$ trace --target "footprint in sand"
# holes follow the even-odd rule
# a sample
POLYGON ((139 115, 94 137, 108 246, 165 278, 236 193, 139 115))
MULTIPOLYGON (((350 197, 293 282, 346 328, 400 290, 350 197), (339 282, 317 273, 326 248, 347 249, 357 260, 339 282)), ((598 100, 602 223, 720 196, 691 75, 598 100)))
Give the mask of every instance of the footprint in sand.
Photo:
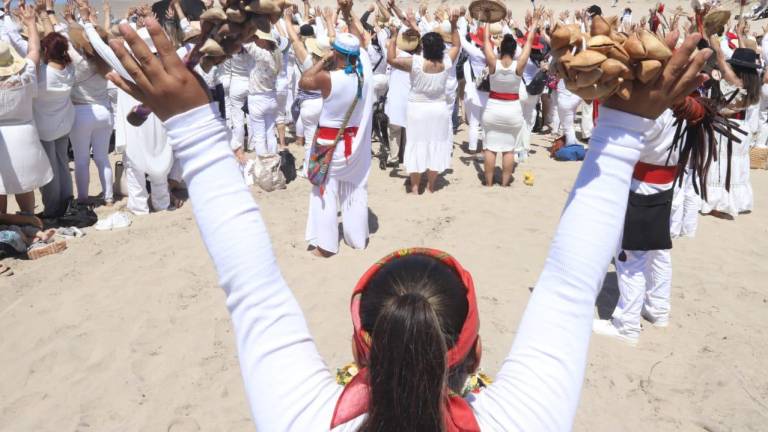
POLYGON ((177 418, 172 421, 167 428, 167 432, 196 432, 201 430, 199 424, 192 418, 177 418))

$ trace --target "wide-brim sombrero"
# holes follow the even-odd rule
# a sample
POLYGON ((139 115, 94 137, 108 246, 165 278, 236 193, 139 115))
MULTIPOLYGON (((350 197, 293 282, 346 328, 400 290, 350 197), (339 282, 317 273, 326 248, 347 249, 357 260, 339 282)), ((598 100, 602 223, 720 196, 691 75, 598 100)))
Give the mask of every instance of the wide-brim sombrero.
POLYGON ((483 22, 492 23, 498 22, 507 17, 507 8, 500 0, 475 0, 470 3, 469 8, 470 15, 475 19, 483 22))

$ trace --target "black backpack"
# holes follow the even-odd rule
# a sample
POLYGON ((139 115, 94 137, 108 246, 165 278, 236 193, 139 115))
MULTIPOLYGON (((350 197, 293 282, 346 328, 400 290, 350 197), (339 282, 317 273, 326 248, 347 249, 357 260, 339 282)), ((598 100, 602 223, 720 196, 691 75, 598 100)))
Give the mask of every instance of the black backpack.
POLYGON ((546 86, 547 80, 547 73, 540 68, 530 82, 525 82, 526 90, 529 95, 538 95, 542 94, 546 86))
POLYGON ((297 173, 295 162, 295 157, 291 154, 289 150, 286 149, 279 152, 280 158, 280 169, 282 173, 285 178, 287 184, 296 179, 297 173))

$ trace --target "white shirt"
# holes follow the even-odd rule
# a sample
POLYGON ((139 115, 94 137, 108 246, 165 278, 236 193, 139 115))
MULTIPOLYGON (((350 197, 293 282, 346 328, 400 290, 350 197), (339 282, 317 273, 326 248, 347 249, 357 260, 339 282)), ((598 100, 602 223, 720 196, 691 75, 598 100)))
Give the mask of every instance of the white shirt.
POLYGON ((71 130, 75 117, 75 111, 70 97, 72 88, 74 84, 74 68, 70 65, 62 69, 58 69, 46 64, 41 64, 38 71, 38 92, 33 105, 35 119, 39 136, 42 141, 51 141, 66 136, 71 130))
POLYGON ((272 92, 276 90, 276 83, 277 77, 281 69, 281 61, 282 53, 276 50, 272 52, 261 48, 254 43, 244 45, 245 50, 252 58, 254 62, 254 66, 251 70, 249 82, 249 93, 254 94, 272 92))

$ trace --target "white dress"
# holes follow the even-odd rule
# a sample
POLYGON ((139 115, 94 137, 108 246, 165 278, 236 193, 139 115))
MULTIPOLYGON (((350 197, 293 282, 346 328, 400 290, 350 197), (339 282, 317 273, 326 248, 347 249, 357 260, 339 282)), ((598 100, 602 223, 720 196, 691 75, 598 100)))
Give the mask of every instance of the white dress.
MULTIPOLYGON (((511 101, 489 98, 482 120, 482 124, 485 132, 485 148, 493 152, 516 152, 518 159, 523 158, 527 152, 526 141, 522 136, 527 133, 527 129, 523 127, 524 123, 520 100, 511 101)), ((491 91, 496 93, 517 94, 519 91, 521 79, 516 72, 517 62, 513 61, 509 67, 504 67, 501 61, 497 60, 495 72, 490 76, 490 83, 491 91)))
POLYGON ((36 66, 32 61, 27 59, 25 68, 19 73, 0 82, 0 194, 20 194, 32 191, 43 186, 52 180, 53 172, 47 156, 40 142, 33 115, 33 100, 37 92, 36 66))
MULTIPOLYGON (((753 207, 753 193, 750 180, 750 162, 749 151, 753 141, 753 136, 750 132, 750 126, 745 120, 731 119, 741 129, 747 132, 746 136, 736 135, 741 139, 741 143, 733 143, 731 163, 730 191, 725 189, 728 164, 727 157, 727 139, 718 134, 718 161, 712 163, 707 178, 707 200, 702 201, 701 213, 706 214, 715 211, 725 213, 735 218, 740 213, 751 211, 753 207)), ((726 87, 725 81, 721 80, 725 96, 736 88, 731 86, 726 87)), ((731 107, 741 105, 741 97, 737 96, 732 103, 731 107)))
POLYGON ((407 173, 422 173, 428 170, 442 172, 450 167, 452 145, 449 132, 450 113, 446 104, 446 94, 447 74, 453 62, 446 56, 444 60, 444 71, 437 73, 427 73, 423 71, 424 60, 422 56, 413 56, 411 75, 411 89, 408 101, 406 128, 407 142, 404 153, 404 165, 407 173))
MULTIPOLYGON (((387 98, 385 105, 385 112, 389 120, 390 125, 394 126, 407 127, 407 122, 406 114, 411 82, 408 73, 397 69, 392 68, 389 78, 387 98)), ((409 53, 398 50, 397 58, 403 58, 412 57, 409 53)))

